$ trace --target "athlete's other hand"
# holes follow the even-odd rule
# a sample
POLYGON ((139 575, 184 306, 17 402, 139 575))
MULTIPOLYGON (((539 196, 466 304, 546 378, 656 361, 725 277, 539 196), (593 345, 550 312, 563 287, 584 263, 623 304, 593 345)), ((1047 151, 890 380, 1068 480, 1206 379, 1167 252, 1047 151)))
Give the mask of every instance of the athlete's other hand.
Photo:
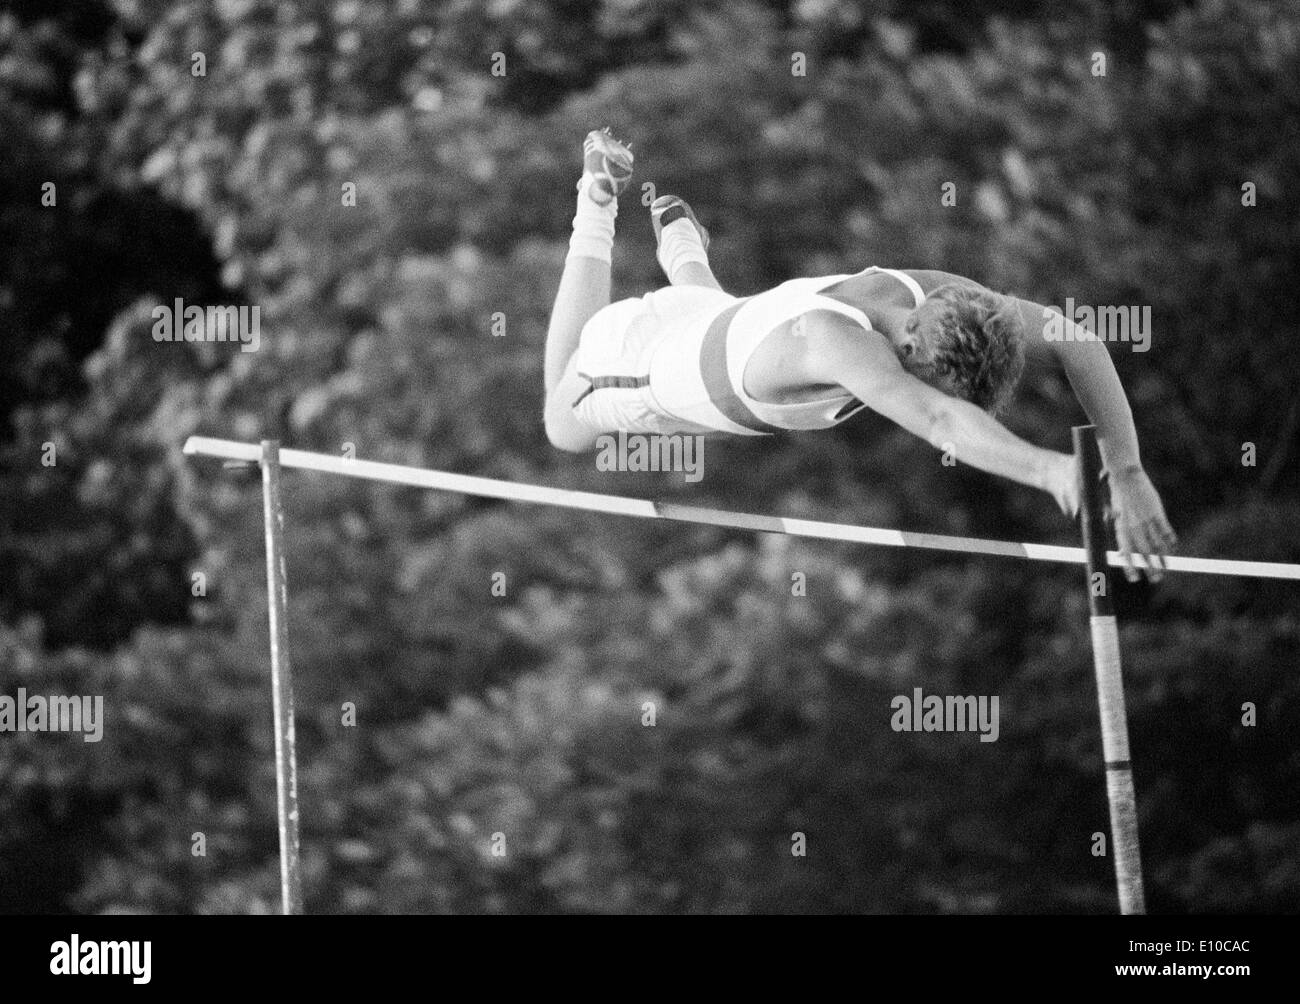
POLYGON ((1168 521, 1159 495, 1143 469, 1135 467, 1117 474, 1109 474, 1111 514, 1114 520, 1118 549, 1123 560, 1125 577, 1131 582, 1137 581, 1141 575, 1131 559, 1134 553, 1150 556, 1145 571, 1151 582, 1158 582, 1163 578, 1164 560, 1177 543, 1177 537, 1168 521))
POLYGON ((1076 518, 1080 505, 1080 488, 1077 467, 1071 454, 1054 454, 1049 467, 1048 481, 1046 488, 1053 497, 1061 511, 1070 519, 1076 518))

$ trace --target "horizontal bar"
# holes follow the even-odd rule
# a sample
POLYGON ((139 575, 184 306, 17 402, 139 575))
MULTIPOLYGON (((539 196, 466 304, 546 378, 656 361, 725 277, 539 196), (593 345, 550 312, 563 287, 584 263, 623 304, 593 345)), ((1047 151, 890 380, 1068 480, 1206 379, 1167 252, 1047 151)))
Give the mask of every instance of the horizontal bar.
MULTIPOLYGON (((764 516, 527 484, 288 449, 280 450, 280 466, 470 495, 640 518, 652 518, 855 543, 1010 557, 1039 561, 1085 564, 1083 548, 910 532, 790 518, 764 516)), ((1165 558, 1167 571, 1300 580, 1300 565, 1293 564, 1184 557, 1165 558)), ((192 436, 185 442, 184 453, 253 463, 261 460, 261 448, 255 444, 192 436)), ((1108 552, 1109 565, 1122 566, 1118 552, 1108 552)), ((1134 565, 1145 568, 1147 557, 1134 554, 1134 565)))

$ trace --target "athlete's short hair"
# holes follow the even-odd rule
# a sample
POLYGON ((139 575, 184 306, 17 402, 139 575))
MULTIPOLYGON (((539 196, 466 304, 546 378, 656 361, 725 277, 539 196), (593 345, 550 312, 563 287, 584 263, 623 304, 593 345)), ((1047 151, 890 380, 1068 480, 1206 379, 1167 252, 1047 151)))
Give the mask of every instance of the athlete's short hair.
POLYGON ((921 350, 907 364, 917 375, 947 388, 953 394, 996 416, 1009 402, 1024 366, 1024 351, 1022 325, 1014 300, 979 287, 950 283, 929 293, 925 302, 937 301, 941 309, 920 330, 916 316, 908 321, 908 330, 919 335, 922 341, 921 350))

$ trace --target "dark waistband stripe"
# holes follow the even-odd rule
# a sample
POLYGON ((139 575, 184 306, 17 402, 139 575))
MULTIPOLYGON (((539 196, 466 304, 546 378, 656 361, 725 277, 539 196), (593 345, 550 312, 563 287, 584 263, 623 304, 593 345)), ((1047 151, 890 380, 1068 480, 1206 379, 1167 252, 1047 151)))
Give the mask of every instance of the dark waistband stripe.
POLYGON ((588 380, 592 385, 593 390, 617 388, 626 389, 634 389, 649 386, 649 376, 605 376, 592 378, 580 373, 579 376, 588 380))
POLYGON ((648 386, 650 381, 649 376, 614 376, 592 377, 583 373, 578 373, 579 377, 589 382, 589 387, 583 391, 570 407, 577 407, 585 398, 596 390, 607 389, 636 389, 648 386))
POLYGON ((728 371, 728 333, 731 322, 748 300, 741 300, 721 312, 709 326, 702 343, 700 361, 702 379, 712 404, 733 423, 755 432, 774 434, 783 430, 762 420, 742 401, 733 388, 728 371))

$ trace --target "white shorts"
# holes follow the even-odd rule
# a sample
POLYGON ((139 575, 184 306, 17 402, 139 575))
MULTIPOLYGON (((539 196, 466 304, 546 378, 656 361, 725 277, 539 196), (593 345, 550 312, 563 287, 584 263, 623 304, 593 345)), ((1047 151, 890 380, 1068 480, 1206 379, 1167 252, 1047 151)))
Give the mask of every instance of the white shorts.
POLYGON ((657 290, 642 297, 617 301, 599 310, 583 328, 574 360, 578 374, 592 385, 573 407, 575 417, 595 431, 658 434, 714 431, 712 426, 695 423, 678 416, 690 415, 692 406, 707 401, 707 392, 698 379, 698 335, 719 313, 740 300, 720 291, 700 286, 674 286, 657 290))
POLYGON ((596 433, 624 432, 654 434, 722 432, 737 435, 764 435, 783 430, 795 431, 831 428, 864 407, 844 390, 813 400, 789 403, 768 403, 753 399, 743 388, 746 363, 766 335, 783 322, 815 310, 842 313, 869 333, 870 321, 857 309, 816 293, 807 280, 792 280, 764 293, 742 299, 705 287, 668 287, 639 298, 620 301, 603 308, 584 327, 575 357, 575 369, 590 384, 572 407, 576 418, 596 433))

